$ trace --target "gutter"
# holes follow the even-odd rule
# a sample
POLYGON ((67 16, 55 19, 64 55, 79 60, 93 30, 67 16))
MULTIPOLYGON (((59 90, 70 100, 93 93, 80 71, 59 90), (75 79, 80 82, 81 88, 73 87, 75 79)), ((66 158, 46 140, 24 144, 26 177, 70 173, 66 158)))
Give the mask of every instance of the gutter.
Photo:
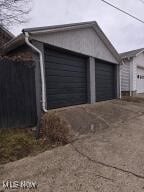
POLYGON ((44 66, 44 61, 42 52, 29 41, 29 37, 30 37, 28 32, 25 32, 23 31, 25 38, 25 40, 26 44, 39 54, 40 62, 40 71, 41 77, 42 91, 41 89, 42 93, 42 108, 43 112, 46 112, 44 113, 48 112, 47 108, 46 99, 46 88, 45 81, 44 66))

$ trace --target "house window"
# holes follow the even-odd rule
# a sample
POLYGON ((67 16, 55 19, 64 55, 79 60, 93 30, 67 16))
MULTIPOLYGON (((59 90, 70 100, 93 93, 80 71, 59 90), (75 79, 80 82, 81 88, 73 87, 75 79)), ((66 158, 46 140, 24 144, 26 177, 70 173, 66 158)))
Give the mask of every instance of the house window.
POLYGON ((144 79, 144 75, 137 75, 137 78, 140 79, 144 79))

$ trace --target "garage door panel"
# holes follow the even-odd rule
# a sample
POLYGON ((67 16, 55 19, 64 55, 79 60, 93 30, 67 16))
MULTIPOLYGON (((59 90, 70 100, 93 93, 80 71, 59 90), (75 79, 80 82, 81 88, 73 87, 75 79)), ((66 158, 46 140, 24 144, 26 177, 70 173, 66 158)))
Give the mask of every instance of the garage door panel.
MULTIPOLYGON (((111 72, 114 70, 111 69, 99 68, 99 73, 96 74, 102 74, 106 72, 108 74, 106 75, 111 75, 111 72)), ((104 67, 104 66, 103 65, 103 67, 104 67)))
POLYGON ((67 76, 74 77, 82 77, 83 78, 84 77, 85 79, 85 73, 75 72, 71 71, 73 72, 67 71, 57 70, 53 70, 49 69, 49 71, 47 75, 51 77, 52 76, 60 76, 58 77, 62 76, 69 77, 67 76))
POLYGON ((83 58, 82 57, 77 55, 76 57, 73 57, 73 54, 63 51, 59 51, 58 49, 58 51, 54 49, 54 50, 47 48, 45 50, 46 53, 45 58, 46 60, 53 57, 54 58, 55 58, 56 54, 58 58, 68 60, 74 61, 78 61, 79 63, 83 62, 83 58))
MULTIPOLYGON (((113 90, 112 87, 108 87, 104 86, 106 87, 97 88, 98 91, 99 89, 99 92, 107 92, 109 91, 110 92, 110 95, 113 90)), ((109 93, 106 93, 108 94, 109 94, 109 93)))
POLYGON ((69 66, 72 66, 80 68, 83 64, 83 63, 81 60, 80 62, 76 60, 73 60, 73 61, 69 59, 57 57, 58 58, 52 57, 45 60, 48 62, 54 63, 58 64, 61 64, 69 66))
POLYGON ((60 81, 56 82, 56 81, 54 82, 50 81, 52 82, 48 81, 47 81, 45 82, 50 85, 47 86, 47 89, 55 87, 57 90, 57 88, 68 89, 80 87, 82 87, 86 88, 87 84, 86 86, 86 83, 80 82, 75 82, 77 83, 71 82, 67 82, 63 83, 65 82, 61 83, 60 81))
POLYGON ((100 90, 99 93, 99 95, 97 97, 100 95, 101 96, 105 97, 109 96, 113 96, 113 94, 111 93, 107 93, 107 90, 103 91, 104 90, 100 90))
POLYGON ((67 66, 59 65, 57 68, 57 63, 56 65, 52 65, 46 66, 46 70, 47 68, 49 73, 50 69, 51 71, 55 70, 53 71, 65 72, 69 73, 67 72, 71 71, 71 73, 75 73, 76 75, 76 73, 80 74, 81 73, 85 74, 85 70, 84 69, 82 70, 81 68, 79 69, 72 66, 69 66, 69 69, 67 66))
MULTIPOLYGON (((48 52, 45 58, 45 60, 51 61, 52 59, 52 62, 55 57, 56 54, 58 59, 59 58, 61 63, 62 60, 65 64, 67 61, 68 60, 70 60, 70 64, 71 63, 77 62, 81 64, 83 63, 83 57, 82 59, 77 56, 77 58, 76 58, 72 56, 70 55, 72 54, 65 53, 61 53, 63 52, 60 53, 56 52, 53 54, 48 54, 48 52)), ((59 62, 56 58, 56 63, 58 61, 59 62)))
MULTIPOLYGON (((50 99, 49 102, 49 106, 48 104, 49 108, 50 109, 51 109, 63 107, 70 106, 69 99, 63 98, 59 99, 59 98, 56 100, 50 99)), ((72 97, 70 98, 71 100, 71 106, 74 105, 79 105, 84 103, 85 102, 85 98, 83 97, 78 98, 80 97, 72 97)))
POLYGON ((85 100, 85 97, 80 96, 82 97, 72 97, 72 96, 68 99, 65 97, 60 97, 62 98, 56 97, 59 99, 54 100, 51 98, 49 98, 49 107, 52 103, 56 104, 60 104, 60 102, 63 106, 64 103, 69 103, 70 98, 71 100, 71 104, 75 103, 80 104, 84 104, 85 100))
POLYGON ((63 87, 59 85, 59 87, 58 85, 56 89, 53 89, 53 87, 47 89, 47 93, 49 90, 49 95, 55 93, 61 93, 61 92, 66 94, 67 93, 74 93, 72 92, 76 93, 74 92, 78 93, 81 93, 81 89, 82 90, 84 94, 85 90, 85 86, 80 86, 82 87, 77 86, 77 87, 74 85, 70 87, 71 86, 64 85, 64 89, 63 87))
POLYGON ((56 51, 48 49, 45 49, 45 67, 46 83, 47 101, 48 109, 69 106, 78 104, 87 103, 88 98, 87 93, 87 66, 85 58, 81 58, 75 55, 67 53, 64 53, 60 51, 56 51))
POLYGON ((104 65, 106 64, 100 63, 102 65, 98 67, 101 72, 105 71, 108 72, 113 71, 111 67, 110 69, 109 66, 104 65))
POLYGON ((116 65, 105 62, 101 62, 96 60, 95 70, 96 74, 96 101, 101 101, 108 100, 116 98, 115 77, 115 66, 116 65))
MULTIPOLYGON (((72 88, 85 88, 86 86, 86 84, 82 82, 83 83, 64 83, 58 82, 56 87, 55 86, 56 82, 49 82, 49 84, 46 88, 46 90, 53 89, 54 87, 57 89, 63 89, 64 90, 65 89, 70 90, 72 88)), ((46 80, 46 85, 48 83, 46 80)))
POLYGON ((113 85, 113 80, 111 79, 109 79, 105 77, 103 77, 104 79, 101 78, 101 77, 97 77, 98 81, 97 79, 97 86, 103 87, 102 86, 106 84, 105 83, 107 80, 107 84, 106 85, 109 86, 113 87, 112 83, 113 85), (101 79, 101 80, 100 81, 100 79, 101 79))
POLYGON ((58 76, 48 76, 47 79, 48 84, 51 80, 52 81, 56 83, 60 82, 61 81, 64 83, 81 83, 85 82, 85 77, 79 77, 81 78, 77 77, 70 77, 66 76, 68 77, 58 76))
POLYGON ((69 101, 70 98, 72 100, 70 101, 76 100, 80 100, 82 98, 84 100, 85 100, 84 93, 86 92, 82 92, 80 93, 68 93, 70 94, 66 93, 62 93, 64 94, 58 93, 60 94, 49 95, 49 101, 53 101, 53 97, 57 98, 55 99, 58 100, 64 100, 64 99, 68 101, 69 101))
POLYGON ((104 85, 113 87, 113 80, 103 77, 97 77, 100 79, 102 80, 101 81, 99 80, 97 81, 97 85, 101 87, 106 86, 104 85), (102 79, 100 78, 104 78, 102 79))
MULTIPOLYGON (((67 90, 67 89, 63 90, 62 88, 60 89, 50 89, 46 90, 49 91, 49 95, 54 95, 64 93, 62 94, 67 94, 67 90)), ((68 89, 70 95, 71 94, 75 93, 80 94, 80 93, 85 94, 85 88, 78 88, 80 87, 76 88, 75 87, 70 89, 68 89)))
POLYGON ((111 77, 111 75, 113 72, 114 71, 109 72, 105 71, 103 71, 103 73, 98 70, 98 74, 96 71, 96 75, 100 76, 103 75, 101 76, 106 75, 106 77, 111 77))
MULTIPOLYGON (((69 101, 64 100, 62 101, 50 102, 49 105, 49 109, 54 109, 64 107, 70 106, 69 101)), ((71 106, 74 105, 79 105, 84 103, 84 101, 71 101, 71 106)))
POLYGON ((98 99, 96 100, 101 101, 112 100, 114 98, 111 96, 107 96, 109 95, 105 96, 102 95, 96 98, 98 99))
POLYGON ((111 81, 107 81, 106 79, 107 82, 102 81, 101 83, 100 81, 101 85, 97 85, 97 88, 102 89, 105 87, 110 88, 114 89, 113 88, 113 87, 114 86, 110 85, 114 83, 111 81), (103 86, 102 84, 103 82, 103 86))

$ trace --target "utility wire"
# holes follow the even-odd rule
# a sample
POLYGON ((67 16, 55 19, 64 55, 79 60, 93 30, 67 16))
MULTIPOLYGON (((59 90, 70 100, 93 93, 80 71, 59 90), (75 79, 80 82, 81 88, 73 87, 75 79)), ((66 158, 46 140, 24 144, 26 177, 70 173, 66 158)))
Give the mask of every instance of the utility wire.
MULTIPOLYGON (((144 24, 144 20, 142 20, 131 14, 127 12, 112 4, 104 0, 100 0, 103 2, 112 7, 125 14, 129 16, 130 17, 131 17, 136 20, 144 24)), ((143 2, 144 4, 144 1, 143 2)))

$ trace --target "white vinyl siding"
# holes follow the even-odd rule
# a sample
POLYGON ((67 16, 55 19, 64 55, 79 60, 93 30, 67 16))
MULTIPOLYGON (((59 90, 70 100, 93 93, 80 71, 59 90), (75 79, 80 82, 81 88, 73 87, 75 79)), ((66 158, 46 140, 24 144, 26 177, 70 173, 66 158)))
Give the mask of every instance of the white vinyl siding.
POLYGON ((137 91, 137 69, 138 67, 143 68, 144 68, 144 53, 142 53, 138 54, 135 58, 134 56, 133 63, 133 91, 137 91))
POLYGON ((130 62, 126 61, 126 63, 125 61, 123 65, 121 65, 121 91, 130 91, 130 62))
POLYGON ((48 33, 32 34, 32 38, 41 42, 47 43, 58 47, 64 48, 68 50, 84 54, 90 56, 107 61, 118 64, 118 62, 112 54, 109 49, 99 37, 94 29, 89 27, 90 28, 76 29, 58 32, 48 33))
POLYGON ((133 84, 132 91, 136 91, 137 89, 137 66, 135 62, 133 62, 133 84))
POLYGON ((135 57, 132 59, 124 61, 124 63, 121 67, 121 90, 124 91, 132 91, 134 92, 138 90, 137 83, 137 72, 138 68, 143 68, 144 70, 144 53, 141 53, 139 54, 135 57))

